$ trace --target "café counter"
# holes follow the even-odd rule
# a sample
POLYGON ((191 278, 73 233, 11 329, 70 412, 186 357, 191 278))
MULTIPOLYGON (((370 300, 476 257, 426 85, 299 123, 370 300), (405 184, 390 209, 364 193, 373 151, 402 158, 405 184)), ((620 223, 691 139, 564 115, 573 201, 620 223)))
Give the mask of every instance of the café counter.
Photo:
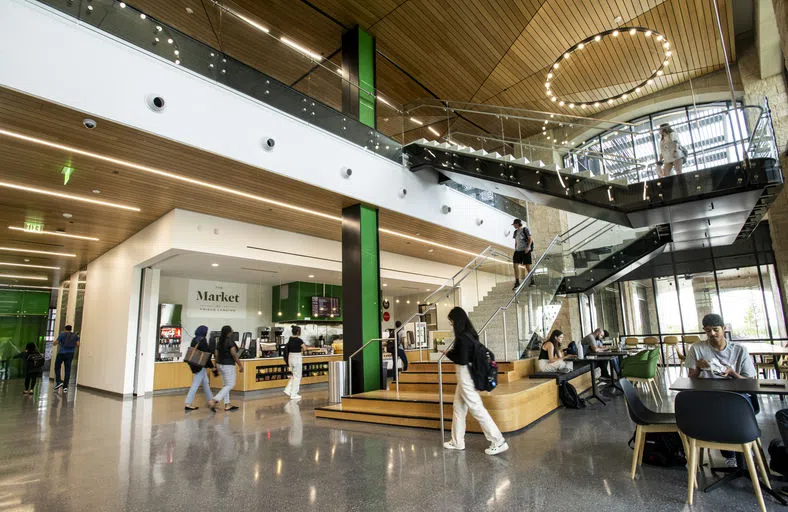
MULTIPOLYGON (((232 391, 241 392, 249 392, 275 388, 284 388, 288 381, 288 369, 282 357, 242 359, 241 363, 244 368, 244 373, 240 373, 236 367, 236 383, 232 391)), ((192 374, 188 365, 181 361, 176 362, 156 362, 154 369, 154 392, 187 388, 191 385, 192 374)), ((332 361, 341 361, 344 356, 340 355, 303 355, 302 385, 328 382, 328 363, 332 361)), ((221 377, 215 377, 209 372, 211 387, 217 389, 221 387, 221 377)))

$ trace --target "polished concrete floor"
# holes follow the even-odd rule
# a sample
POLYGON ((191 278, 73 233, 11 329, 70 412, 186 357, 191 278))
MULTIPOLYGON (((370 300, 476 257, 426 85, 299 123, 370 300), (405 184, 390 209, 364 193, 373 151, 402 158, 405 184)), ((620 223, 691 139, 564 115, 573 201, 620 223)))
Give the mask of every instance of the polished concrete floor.
MULTIPOLYGON (((697 493, 695 506, 686 506, 686 470, 644 466, 636 481, 629 480, 631 453, 626 444, 633 430, 620 395, 603 406, 594 402, 585 410, 559 410, 523 431, 507 436, 511 450, 495 458, 483 454, 486 442, 481 435, 469 435, 465 452, 444 452, 438 431, 379 426, 314 419, 313 408, 325 402, 326 387, 305 388, 301 403, 289 403, 281 391, 240 402, 240 411, 213 414, 206 409, 184 414, 181 394, 126 402, 73 387, 65 397, 51 392, 51 384, 33 397, 22 397, 22 381, 0 382, 0 461, 0 510, 97 512, 102 511, 288 510, 376 511, 473 510, 602 511, 757 510, 750 484, 744 480, 707 494, 697 493)), ((765 444, 778 433, 772 415, 782 407, 778 399, 765 399, 760 417, 765 444)), ((785 509, 767 498, 768 510, 785 509)), ((707 469, 701 484, 711 479, 707 469)))

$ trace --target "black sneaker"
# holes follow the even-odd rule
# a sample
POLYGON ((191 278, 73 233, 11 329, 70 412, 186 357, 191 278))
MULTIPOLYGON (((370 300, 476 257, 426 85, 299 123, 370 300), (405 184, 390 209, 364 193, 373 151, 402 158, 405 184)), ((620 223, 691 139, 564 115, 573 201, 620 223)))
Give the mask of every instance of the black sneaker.
POLYGON ((536 285, 533 279, 532 279, 529 284, 529 287, 532 287, 536 285))
POLYGON ((62 389, 65 394, 68 390, 68 388, 67 387, 63 387, 62 389))
POLYGON ((65 385, 62 383, 57 383, 54 388, 56 390, 57 390, 63 387, 65 385))
POLYGON ((516 280, 512 289, 515 290, 520 286, 520 284, 519 280, 516 280))

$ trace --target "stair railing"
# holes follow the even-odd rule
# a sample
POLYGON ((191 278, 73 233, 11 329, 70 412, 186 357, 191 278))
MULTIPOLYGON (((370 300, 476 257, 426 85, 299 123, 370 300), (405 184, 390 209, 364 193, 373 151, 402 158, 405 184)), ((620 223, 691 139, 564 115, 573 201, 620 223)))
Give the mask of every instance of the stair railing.
MULTIPOLYGON (((485 346, 486 344, 486 329, 497 315, 502 311, 506 310, 513 304, 528 281, 533 278, 537 268, 539 268, 545 257, 556 244, 561 242, 561 235, 557 235, 543 252, 540 257, 521 283, 514 292, 512 297, 504 306, 500 306, 477 333, 485 335, 485 346)), ((442 362, 455 343, 455 338, 437 360, 438 368, 439 410, 440 408, 440 426, 442 442, 445 440, 444 416, 443 403, 444 396, 443 391, 443 383, 442 362)), ((504 353, 507 354, 507 335, 505 327, 504 330, 504 353)))

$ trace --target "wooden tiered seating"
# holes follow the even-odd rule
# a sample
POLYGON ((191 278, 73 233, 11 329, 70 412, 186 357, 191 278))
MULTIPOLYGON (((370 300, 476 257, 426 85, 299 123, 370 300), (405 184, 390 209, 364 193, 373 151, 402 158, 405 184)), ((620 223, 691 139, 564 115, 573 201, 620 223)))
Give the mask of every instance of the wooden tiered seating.
MULTIPOLYGON (((424 363, 411 363, 408 371, 400 375, 400 394, 396 393, 393 382, 388 390, 375 391, 344 397, 342 403, 315 409, 315 417, 401 426, 440 429, 440 418, 437 362, 424 363)), ((528 379, 535 366, 533 358, 511 362, 499 362, 499 383, 495 391, 481 393, 484 404, 501 430, 505 432, 520 430, 559 407, 558 389, 555 379, 528 379)), ((443 363, 445 428, 451 429, 452 403, 456 382, 453 363, 443 363)), ((590 374, 586 373, 571 381, 580 393, 591 386, 590 374)), ((470 415, 466 418, 468 430, 472 432, 482 432, 478 424, 470 415)))

